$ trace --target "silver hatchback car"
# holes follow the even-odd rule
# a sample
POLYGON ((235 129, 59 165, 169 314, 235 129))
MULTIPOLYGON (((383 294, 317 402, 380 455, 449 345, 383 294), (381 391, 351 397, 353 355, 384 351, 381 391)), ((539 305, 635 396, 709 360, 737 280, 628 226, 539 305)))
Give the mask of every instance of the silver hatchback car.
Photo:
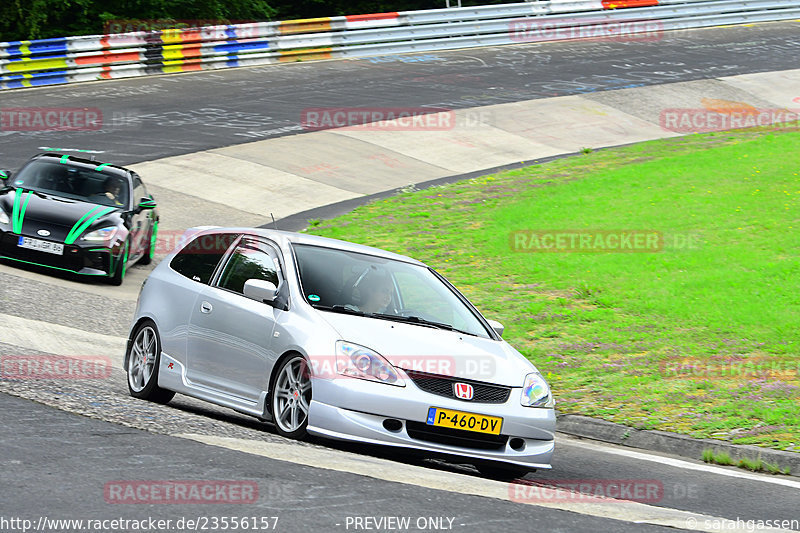
POLYGON ((524 471, 550 468, 555 428, 554 401, 548 385, 533 364, 501 338, 503 326, 487 319, 441 275, 419 261, 375 248, 309 235, 252 228, 193 228, 186 243, 157 266, 142 286, 124 360, 131 396, 166 403, 178 392, 273 422, 279 434, 292 438, 315 436, 408 448, 467 458, 483 472, 519 475, 524 471))

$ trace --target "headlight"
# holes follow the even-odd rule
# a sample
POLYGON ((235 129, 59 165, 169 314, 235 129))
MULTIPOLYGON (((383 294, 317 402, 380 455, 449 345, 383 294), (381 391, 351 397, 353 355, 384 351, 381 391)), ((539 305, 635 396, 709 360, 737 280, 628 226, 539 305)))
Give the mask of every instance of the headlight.
POLYGON ((405 386, 399 377, 396 370, 387 360, 377 353, 365 347, 344 341, 336 341, 336 365, 338 373, 350 377, 375 381, 396 386, 405 386))
POLYGON ((8 215, 1 209, 0 210, 0 223, 5 224, 11 223, 8 215))
POLYGON ((116 235, 117 229, 116 227, 109 227, 96 230, 87 234, 82 239, 86 241, 99 242, 110 242, 114 237, 116 235))
POLYGON ((549 403, 551 399, 551 395, 549 386, 543 377, 537 373, 531 373, 526 376, 522 391, 521 402, 522 406, 538 407, 542 407, 549 403))

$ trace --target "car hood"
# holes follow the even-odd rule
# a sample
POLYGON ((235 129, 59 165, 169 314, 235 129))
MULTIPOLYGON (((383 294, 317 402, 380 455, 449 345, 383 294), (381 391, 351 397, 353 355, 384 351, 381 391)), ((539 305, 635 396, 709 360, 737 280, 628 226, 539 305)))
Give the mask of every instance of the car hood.
POLYGON ((319 311, 320 315, 335 329, 342 339, 374 350, 386 358, 394 365, 405 370, 411 370, 521 388, 526 374, 537 371, 535 366, 506 342, 477 337, 457 332, 404 323, 325 311, 319 311))
POLYGON ((44 238, 51 241, 64 242, 73 236, 69 244, 81 235, 98 228, 119 225, 121 208, 108 207, 73 199, 26 191, 20 193, 20 199, 17 210, 14 210, 14 201, 18 190, 6 190, 0 193, 0 206, 8 215, 11 220, 10 226, 14 229, 14 220, 17 219, 17 227, 22 235, 38 236, 38 230, 46 230, 51 233, 44 238))

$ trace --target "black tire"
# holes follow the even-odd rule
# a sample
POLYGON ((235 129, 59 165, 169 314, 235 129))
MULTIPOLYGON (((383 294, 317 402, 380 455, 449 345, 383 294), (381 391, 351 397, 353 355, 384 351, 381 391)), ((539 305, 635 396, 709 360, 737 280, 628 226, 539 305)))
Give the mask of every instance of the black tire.
POLYGON ((160 362, 160 354, 161 348, 158 330, 152 321, 148 320, 143 322, 137 327, 132 336, 127 355, 127 366, 126 371, 128 387, 130 395, 136 398, 163 404, 167 403, 174 397, 175 392, 158 387, 158 370, 160 362))
POLYGON ((279 361, 273 374, 272 384, 270 388, 269 399, 270 410, 277 432, 284 437, 299 440, 307 438, 308 414, 308 408, 311 400, 312 392, 311 377, 306 359, 301 354, 293 354, 279 361))
POLYGON ((126 274, 128 257, 130 249, 130 245, 129 240, 126 240, 124 246, 121 259, 117 260, 116 267, 113 274, 109 279, 109 284, 116 286, 120 286, 122 283, 126 274))
POLYGON ((504 463, 492 461, 485 461, 481 462, 476 462, 474 465, 481 475, 488 478, 501 481, 511 481, 525 477, 529 473, 534 472, 537 470, 520 466, 504 463))
POLYGON ((139 259, 138 263, 142 265, 148 265, 153 261, 154 254, 156 247, 156 243, 158 227, 158 221, 154 221, 152 225, 149 233, 147 239, 147 245, 144 251, 143 256, 139 259))

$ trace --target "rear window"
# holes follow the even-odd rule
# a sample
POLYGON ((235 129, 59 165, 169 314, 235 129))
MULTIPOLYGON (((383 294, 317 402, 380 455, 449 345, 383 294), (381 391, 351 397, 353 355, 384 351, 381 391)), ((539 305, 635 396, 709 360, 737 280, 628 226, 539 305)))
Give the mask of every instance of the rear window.
POLYGON ((194 239, 176 255, 170 263, 170 267, 181 275, 198 282, 208 284, 212 278, 215 268, 238 235, 239 234, 212 234, 200 236, 194 239))

